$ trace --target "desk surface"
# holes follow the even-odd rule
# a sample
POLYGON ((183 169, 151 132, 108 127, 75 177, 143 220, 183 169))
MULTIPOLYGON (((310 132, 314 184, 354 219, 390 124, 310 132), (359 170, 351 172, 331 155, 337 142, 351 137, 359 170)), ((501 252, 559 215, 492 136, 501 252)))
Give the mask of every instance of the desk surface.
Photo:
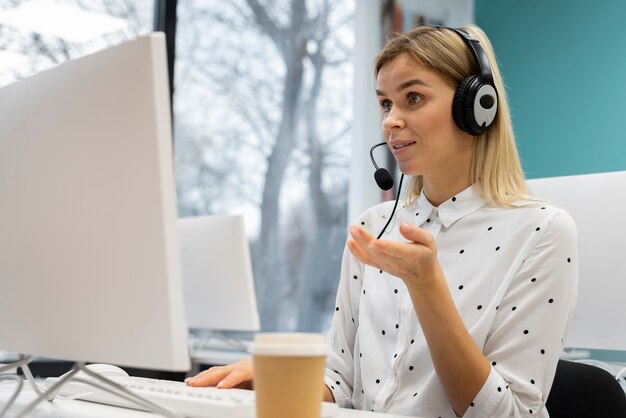
MULTIPOLYGON (((76 418, 80 417, 101 418, 143 418, 158 417, 155 414, 82 401, 58 399, 51 403, 49 402, 42 402, 31 415, 40 418, 54 418, 69 417, 76 418)), ((8 416, 13 416, 27 405, 31 401, 36 397, 27 382, 25 382, 22 391, 16 402, 8 412, 8 416)), ((339 415, 335 418, 407 418, 401 416, 345 409, 341 409, 339 415)), ((15 382, 4 382, 0 384, 0 405, 4 405, 13 393, 15 386, 15 382)))

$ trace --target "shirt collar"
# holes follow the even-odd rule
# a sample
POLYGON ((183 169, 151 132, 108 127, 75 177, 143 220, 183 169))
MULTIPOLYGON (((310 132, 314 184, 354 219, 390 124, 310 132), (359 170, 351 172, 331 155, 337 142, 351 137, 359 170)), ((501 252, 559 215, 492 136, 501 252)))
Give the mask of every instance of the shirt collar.
POLYGON ((486 201, 479 192, 478 193, 472 185, 442 203, 436 208, 430 203, 422 191, 417 199, 416 216, 416 223, 419 225, 434 212, 433 216, 438 216, 444 227, 448 228, 458 220, 472 213, 486 205, 486 201))

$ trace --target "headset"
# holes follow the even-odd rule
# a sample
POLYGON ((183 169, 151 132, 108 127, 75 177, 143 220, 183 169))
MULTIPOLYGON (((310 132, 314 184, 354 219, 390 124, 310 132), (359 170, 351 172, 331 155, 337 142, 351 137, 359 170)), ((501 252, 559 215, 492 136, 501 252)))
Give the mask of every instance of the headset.
POLYGON ((479 68, 478 74, 470 75, 461 82, 457 88, 454 96, 452 110, 453 119, 460 129, 474 136, 484 133, 494 120, 496 116, 498 105, 498 95, 494 84, 493 75, 486 55, 479 41, 463 30, 449 27, 444 28, 454 31, 461 37, 472 53, 479 68))

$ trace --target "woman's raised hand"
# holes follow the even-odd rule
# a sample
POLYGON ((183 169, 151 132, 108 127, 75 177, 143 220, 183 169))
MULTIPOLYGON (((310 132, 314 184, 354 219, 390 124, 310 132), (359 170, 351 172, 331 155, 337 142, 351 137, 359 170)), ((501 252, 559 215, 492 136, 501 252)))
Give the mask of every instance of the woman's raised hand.
POLYGON ((435 241, 432 234, 420 228, 403 222, 400 227, 401 235, 409 242, 398 242, 378 240, 364 229, 358 226, 350 226, 349 231, 351 236, 347 242, 350 251, 361 261, 402 279, 409 288, 415 288, 428 284, 431 280, 436 279, 441 275, 441 268, 438 261, 435 241))

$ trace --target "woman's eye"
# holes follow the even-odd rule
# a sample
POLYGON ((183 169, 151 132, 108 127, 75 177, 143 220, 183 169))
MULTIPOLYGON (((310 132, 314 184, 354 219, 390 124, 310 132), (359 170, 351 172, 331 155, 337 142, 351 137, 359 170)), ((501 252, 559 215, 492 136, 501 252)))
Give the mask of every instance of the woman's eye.
POLYGON ((389 100, 382 100, 381 102, 380 100, 380 105, 381 109, 385 112, 389 112, 390 111, 392 106, 392 102, 389 100))
POLYGON ((409 93, 407 96, 409 104, 417 104, 421 99, 421 97, 416 93, 409 93))

